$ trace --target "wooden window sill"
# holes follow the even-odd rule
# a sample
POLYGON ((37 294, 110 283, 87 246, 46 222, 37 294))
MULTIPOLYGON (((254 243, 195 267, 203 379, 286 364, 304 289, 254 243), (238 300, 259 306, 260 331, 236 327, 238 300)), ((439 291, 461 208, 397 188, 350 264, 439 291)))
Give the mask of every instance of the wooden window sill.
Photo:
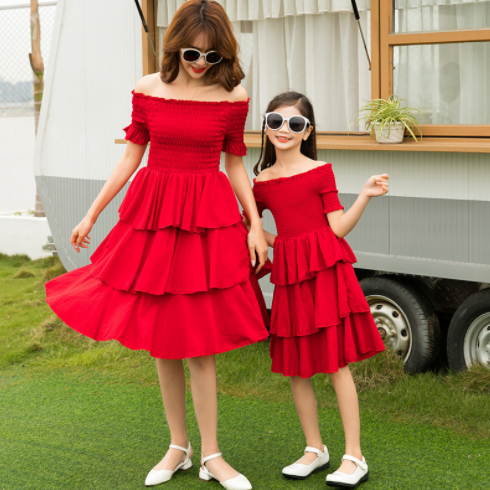
MULTIPOLYGON (((323 150, 351 150, 374 151, 408 151, 431 152, 449 152, 472 153, 490 153, 490 139, 486 138, 456 138, 434 137, 424 137, 418 144, 410 137, 405 137, 404 143, 398 144, 378 144, 368 135, 353 135, 349 136, 345 135, 335 135, 318 133, 317 138, 317 148, 323 150)), ((246 131, 244 139, 247 148, 261 148, 261 133, 258 131, 246 131)), ((125 144, 128 142, 124 139, 116 139, 115 144, 125 144)))
MULTIPOLYGON (((424 137, 417 143, 410 137, 405 137, 404 142, 400 144, 379 144, 368 135, 336 135, 332 134, 317 133, 317 149, 379 151, 410 151, 433 152, 450 152, 473 153, 490 153, 490 138, 458 138, 436 137, 424 137)), ((257 131, 245 131, 245 143, 248 148, 261 148, 261 133, 257 131)))

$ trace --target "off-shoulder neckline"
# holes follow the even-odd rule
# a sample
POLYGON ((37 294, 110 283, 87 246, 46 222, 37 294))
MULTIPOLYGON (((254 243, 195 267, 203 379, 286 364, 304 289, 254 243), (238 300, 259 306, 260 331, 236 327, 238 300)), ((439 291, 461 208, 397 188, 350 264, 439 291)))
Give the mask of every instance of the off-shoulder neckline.
POLYGON ((279 183, 283 181, 289 181, 291 180, 319 170, 332 165, 331 163, 325 163, 314 168, 291 176, 285 177, 280 177, 263 181, 256 181, 256 178, 252 179, 255 185, 264 184, 268 184, 279 183))
POLYGON ((229 104, 233 105, 238 104, 249 104, 250 98, 246 100, 240 101, 229 101, 225 100, 221 101, 210 101, 192 100, 182 99, 166 98, 148 95, 140 92, 136 92, 133 90, 130 92, 135 96, 140 97, 143 99, 147 99, 163 101, 177 103, 190 103, 216 105, 225 104, 229 104))

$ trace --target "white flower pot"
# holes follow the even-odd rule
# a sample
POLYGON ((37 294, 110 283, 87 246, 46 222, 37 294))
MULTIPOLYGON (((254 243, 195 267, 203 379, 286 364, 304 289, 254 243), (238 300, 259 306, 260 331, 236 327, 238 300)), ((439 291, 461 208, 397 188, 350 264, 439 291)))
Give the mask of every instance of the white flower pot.
POLYGON ((381 131, 379 123, 376 123, 374 127, 377 142, 383 144, 397 144, 402 143, 404 135, 405 130, 405 126, 400 122, 395 123, 391 123, 391 127, 386 127, 381 131))

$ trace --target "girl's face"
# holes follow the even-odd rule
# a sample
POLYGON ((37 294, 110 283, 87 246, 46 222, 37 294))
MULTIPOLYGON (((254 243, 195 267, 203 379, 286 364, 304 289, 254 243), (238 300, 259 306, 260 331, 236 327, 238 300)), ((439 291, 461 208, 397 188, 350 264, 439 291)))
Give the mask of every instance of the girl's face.
MULTIPOLYGON (((190 63, 185 61, 181 51, 180 56, 180 65, 183 70, 192 78, 197 80, 202 78, 209 69, 213 67, 213 65, 207 64, 203 55, 198 61, 190 63)), ((191 48, 197 49, 203 54, 209 51, 213 51, 213 48, 209 46, 208 41, 206 34, 200 33, 189 46, 184 46, 184 49, 191 48)))
MULTIPOLYGON (((290 150, 300 146, 303 140, 307 140, 313 128, 310 124, 302 133, 297 133, 290 131, 288 122, 284 121, 282 127, 277 130, 272 130, 266 126, 266 135, 277 150, 290 150)), ((293 116, 302 116, 302 115, 296 106, 286 106, 278 108, 273 111, 280 114, 285 118, 289 118, 293 116)))

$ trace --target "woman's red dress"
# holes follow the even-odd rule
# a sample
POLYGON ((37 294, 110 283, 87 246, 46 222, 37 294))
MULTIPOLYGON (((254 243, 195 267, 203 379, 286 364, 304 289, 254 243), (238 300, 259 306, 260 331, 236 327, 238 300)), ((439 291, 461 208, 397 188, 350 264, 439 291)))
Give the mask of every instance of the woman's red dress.
POLYGON ((56 278, 46 284, 47 301, 56 314, 73 329, 95 340, 115 339, 130 349, 145 349, 157 358, 180 359, 221 353, 266 339, 269 335, 266 329, 267 315, 255 275, 251 269, 246 239, 248 233, 242 223, 236 199, 228 179, 219 169, 221 151, 241 156, 247 154, 242 135, 248 110, 248 102, 212 102, 165 99, 133 92, 132 124, 126 128, 126 139, 145 146, 151 140, 148 165, 137 173, 119 209, 119 221, 91 257, 91 264, 56 278))
POLYGON ((271 282, 275 285, 271 318, 271 345, 272 371, 286 375, 308 378, 317 373, 327 373, 334 372, 350 363, 369 358, 384 350, 384 345, 371 315, 369 307, 351 265, 357 261, 346 240, 337 238, 329 226, 326 214, 343 208, 340 203, 331 164, 325 164, 314 169, 291 177, 255 182, 254 193, 260 214, 267 208, 272 212, 277 228, 271 277, 271 282))

